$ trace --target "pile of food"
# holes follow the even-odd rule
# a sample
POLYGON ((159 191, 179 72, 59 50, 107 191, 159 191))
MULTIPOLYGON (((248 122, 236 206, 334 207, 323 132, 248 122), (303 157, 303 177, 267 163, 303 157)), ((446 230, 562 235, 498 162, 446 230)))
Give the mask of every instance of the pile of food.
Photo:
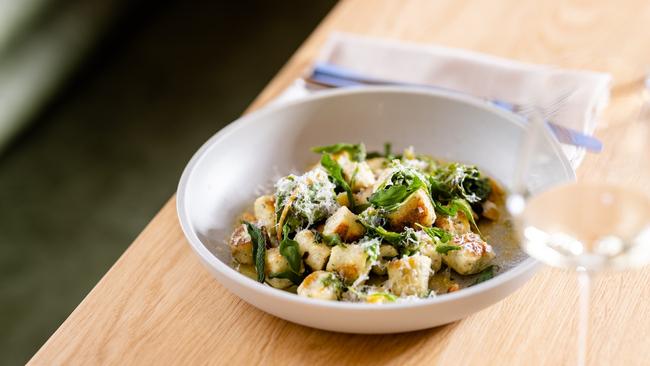
POLYGON ((239 271, 276 288, 296 292, 301 296, 329 300, 381 303, 428 297, 457 290, 492 277, 498 269, 492 264, 496 254, 479 229, 478 222, 497 221, 503 210, 504 192, 497 183, 473 166, 436 160, 428 156, 416 155, 411 147, 399 155, 393 155, 388 143, 383 153, 367 153, 363 144, 340 144, 314 148, 314 152, 321 154, 320 162, 301 175, 289 175, 276 181, 274 194, 261 196, 254 201, 253 213, 244 213, 229 242, 235 266, 239 271), (464 277, 471 278, 474 282, 456 280, 464 277))

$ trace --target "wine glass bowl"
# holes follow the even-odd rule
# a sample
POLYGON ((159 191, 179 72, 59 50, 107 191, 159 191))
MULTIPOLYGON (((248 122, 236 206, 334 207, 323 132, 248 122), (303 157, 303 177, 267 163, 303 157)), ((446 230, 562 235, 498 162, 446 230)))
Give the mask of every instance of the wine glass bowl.
POLYGON ((650 215, 650 199, 637 191, 609 185, 582 185, 578 183, 554 188, 530 199, 522 217, 523 248, 528 254, 551 266, 576 269, 581 268, 594 272, 610 268, 619 270, 642 265, 650 261, 650 227, 647 222, 650 215))

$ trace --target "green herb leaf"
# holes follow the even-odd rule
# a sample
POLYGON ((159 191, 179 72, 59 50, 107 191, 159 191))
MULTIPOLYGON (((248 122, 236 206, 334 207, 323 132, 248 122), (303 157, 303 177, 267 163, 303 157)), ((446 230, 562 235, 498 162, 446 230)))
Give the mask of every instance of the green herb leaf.
POLYGON ((357 165, 354 170, 352 175, 351 176, 350 180, 349 185, 351 188, 354 187, 359 170, 359 166, 357 165))
POLYGON ((390 161, 394 159, 401 159, 402 157, 401 155, 397 155, 392 153, 392 145, 390 142, 386 142, 385 144, 384 142, 384 149, 383 153, 375 151, 367 153, 367 159, 382 157, 390 161))
POLYGON ((448 186, 434 176, 429 176, 429 183, 430 191, 434 202, 449 202, 453 197, 453 190, 448 186))
POLYGON ((384 142, 384 156, 388 161, 395 159, 396 157, 392 152, 392 145, 390 142, 386 142, 385 144, 384 142))
POLYGON ((462 199, 455 199, 450 203, 453 205, 459 210, 462 211, 470 223, 474 228, 478 234, 482 237, 482 235, 474 219, 473 212, 471 207, 466 200, 462 199))
POLYGON ((439 201, 433 200, 434 207, 436 211, 443 214, 447 216, 456 216, 459 210, 464 214, 472 226, 481 237, 483 237, 474 219, 473 211, 470 205, 463 199, 457 198, 452 200, 448 205, 442 205, 439 201))
POLYGON ((342 242, 338 234, 335 233, 331 235, 327 235, 321 234, 322 241, 329 246, 335 246, 341 244, 342 244, 342 242))
POLYGON ((299 244, 295 240, 289 239, 288 235, 290 230, 288 226, 285 225, 283 229, 283 238, 279 246, 279 250, 282 256, 286 258, 288 262, 292 272, 299 274, 301 265, 301 258, 299 250, 299 244))
POLYGON ((419 224, 415 224, 419 227, 435 242, 438 243, 435 248, 438 253, 445 255, 450 251, 455 250, 459 250, 463 248, 461 246, 450 244, 446 244, 451 240, 453 236, 448 232, 443 229, 436 227, 425 227, 419 224))
POLYGON ((263 283, 265 278, 265 263, 266 241, 266 236, 263 231, 256 226, 247 221, 242 222, 246 225, 248 233, 251 237, 253 245, 253 257, 255 266, 257 273, 257 281, 263 283))
POLYGON ((315 147, 311 150, 316 153, 334 154, 345 151, 349 153, 352 160, 358 162, 366 160, 366 151, 364 143, 355 144, 339 143, 334 145, 315 147))
POLYGON ((427 227, 423 226, 418 223, 415 224, 420 228, 435 242, 448 243, 452 238, 452 234, 443 229, 436 227, 427 227))
POLYGON ((378 190, 369 197, 368 201, 377 207, 383 208, 387 210, 387 211, 391 211, 398 207, 412 192, 405 186, 400 185, 398 186, 394 185, 382 190, 378 190))
POLYGON ((327 172, 337 186, 344 190, 347 194, 348 201, 352 210, 356 209, 355 208, 354 198, 352 190, 350 186, 343 177, 342 167, 334 160, 330 154, 323 154, 320 162, 323 167, 327 172))
POLYGON ((321 280, 321 284, 322 283, 324 287, 328 287, 332 286, 333 287, 339 291, 342 289, 343 285, 341 281, 338 276, 334 273, 329 273, 329 275, 321 280))
POLYGON ((475 281, 473 285, 484 282, 494 277, 500 268, 496 265, 490 265, 478 274, 475 281))
POLYGON ((411 254, 417 250, 419 243, 414 230, 410 228, 405 228, 405 230, 400 233, 389 231, 380 226, 374 226, 360 220, 358 220, 366 229, 371 236, 378 237, 396 247, 402 255, 407 255, 411 254))
POLYGON ((389 180, 368 198, 368 201, 375 206, 390 212, 398 208, 400 204, 404 202, 410 195, 420 189, 424 189, 428 193, 428 188, 424 181, 415 173, 411 174, 407 172, 399 171, 392 176, 389 180))
POLYGON ((289 270, 281 273, 275 274, 271 274, 270 273, 269 278, 273 278, 288 279, 294 284, 299 286, 302 281, 303 280, 301 276, 289 270))
POLYGON ((369 203, 365 203, 363 204, 359 204, 355 205, 353 212, 356 214, 359 214, 364 211, 372 205, 369 203))
POLYGON ((436 251, 441 254, 445 255, 450 251, 463 249, 460 247, 462 246, 444 244, 440 244, 436 246, 436 251))
POLYGON ((433 204, 436 212, 440 213, 446 216, 455 216, 457 213, 457 207, 454 207, 456 206, 450 204, 446 205, 442 205, 439 201, 433 200, 433 204))
POLYGON ((400 245, 405 239, 403 233, 399 233, 386 230, 382 227, 370 227, 369 229, 382 238, 387 242, 394 245, 400 245))

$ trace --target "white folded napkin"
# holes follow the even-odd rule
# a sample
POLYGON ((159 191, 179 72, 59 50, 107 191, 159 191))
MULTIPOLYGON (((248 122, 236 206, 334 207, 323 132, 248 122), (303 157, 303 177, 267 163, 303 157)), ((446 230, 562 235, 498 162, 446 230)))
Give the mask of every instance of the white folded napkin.
MULTIPOLYGON (((494 101, 506 102, 510 104, 548 106, 570 93, 562 107, 552 118, 554 123, 589 134, 594 131, 599 114, 608 103, 611 75, 588 71, 566 70, 540 65, 533 65, 466 50, 448 48, 424 44, 418 44, 333 32, 316 61, 337 66, 373 78, 408 83, 429 85, 459 92, 494 101)), ((302 80, 298 80, 278 97, 277 101, 296 99, 314 92, 302 80)), ((582 159, 585 150, 571 146, 563 146, 565 152, 575 169, 582 159)))

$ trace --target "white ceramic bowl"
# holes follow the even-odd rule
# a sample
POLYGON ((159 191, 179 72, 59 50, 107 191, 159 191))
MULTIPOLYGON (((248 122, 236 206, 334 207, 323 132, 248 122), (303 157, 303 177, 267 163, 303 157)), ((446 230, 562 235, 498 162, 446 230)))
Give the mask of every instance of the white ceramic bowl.
MULTIPOLYGON (((289 321, 326 330, 356 333, 387 333, 417 330, 444 324, 457 320, 499 301, 526 282, 533 274, 537 265, 533 259, 529 259, 488 281, 457 292, 415 302, 378 305, 323 301, 305 298, 261 284, 240 274, 229 265, 231 259, 226 241, 238 217, 260 193, 260 187, 269 187, 273 180, 292 171, 300 171, 319 158, 309 151, 310 147, 341 142, 365 142, 369 150, 382 148, 384 142, 391 141, 396 150, 413 145, 418 152, 475 164, 507 185, 511 180, 515 152, 523 132, 521 121, 514 115, 496 108, 484 102, 448 93, 389 87, 327 91, 298 101, 269 107, 241 118, 216 134, 201 147, 184 170, 178 189, 177 206, 180 222, 190 245, 213 275, 227 288, 245 301, 262 310, 289 321)), ((558 145, 547 135, 542 146, 554 157, 537 173, 541 184, 574 180, 574 174, 558 145)))

